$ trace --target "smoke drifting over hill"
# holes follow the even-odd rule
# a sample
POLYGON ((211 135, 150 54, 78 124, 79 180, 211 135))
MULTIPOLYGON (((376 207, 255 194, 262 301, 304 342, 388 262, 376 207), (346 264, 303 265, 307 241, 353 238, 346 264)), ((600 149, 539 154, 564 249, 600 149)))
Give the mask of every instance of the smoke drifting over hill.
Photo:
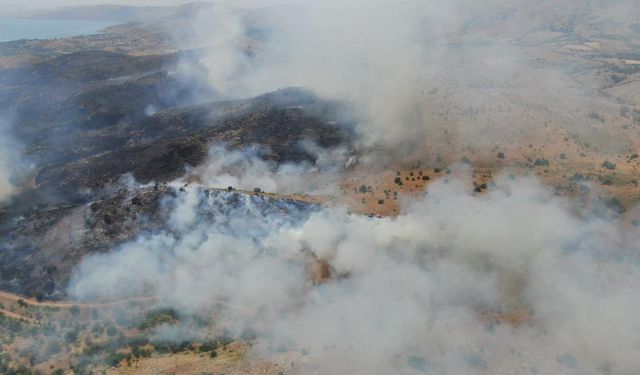
MULTIPOLYGON (((599 374, 632 373, 640 367, 638 352, 640 302, 638 258, 640 236, 624 223, 588 215, 531 178, 498 179, 485 195, 476 195, 457 177, 436 181, 416 201, 406 201, 399 216, 379 218, 354 214, 339 205, 316 205, 291 201, 275 203, 259 195, 209 191, 207 187, 253 189, 290 193, 338 191, 339 172, 351 163, 349 151, 314 151, 317 163, 279 165, 259 158, 259 149, 232 151, 214 145, 205 162, 174 183, 178 195, 161 201, 172 212, 164 230, 144 234, 107 253, 85 257, 71 278, 67 294, 78 300, 124 299, 143 295, 158 296, 160 305, 172 307, 186 315, 207 314, 212 306, 225 306, 217 330, 238 336, 251 331, 264 342, 252 349, 267 358, 281 348, 308 353, 296 369, 301 373, 432 373, 436 374, 559 373, 599 374)), ((213 89, 222 98, 249 97, 291 85, 309 88, 321 96, 349 103, 357 123, 358 152, 384 149, 379 158, 409 153, 430 134, 430 119, 424 107, 426 81, 436 78, 447 52, 438 47, 473 9, 466 9, 467 1, 445 5, 432 1, 416 3, 332 1, 302 7, 265 9, 260 19, 272 28, 247 30, 245 16, 230 7, 215 5, 195 21, 196 43, 208 48, 200 62, 213 89), (248 33, 266 34, 248 40, 248 33), (432 40, 428 50, 422 42, 432 40)), ((518 75, 511 62, 521 57, 509 47, 503 47, 501 59, 468 74, 482 87, 485 72, 518 75)), ((190 339, 197 335, 188 323, 160 325, 155 337, 161 341, 171 329, 171 335, 190 339)), ((548 74, 547 91, 566 78, 548 74)), ((10 191, 10 185, 0 180, 0 191, 10 191)), ((498 85, 508 85, 508 79, 500 79, 498 85)))
POLYGON ((238 334, 249 329, 270 340, 270 347, 286 346, 310 352, 309 366, 320 366, 321 373, 380 373, 414 371, 405 361, 407 356, 418 356, 429 373, 452 374, 464 372, 529 371, 560 373, 575 371, 584 374, 633 372, 640 364, 636 359, 638 299, 637 233, 625 233, 617 223, 577 217, 566 203, 528 178, 517 183, 505 183, 484 197, 470 196, 461 185, 439 183, 431 188, 428 195, 397 218, 374 219, 350 214, 341 208, 295 209, 293 215, 264 214, 259 200, 239 197, 242 204, 232 209, 216 205, 217 197, 207 197, 199 187, 188 188, 174 200, 172 231, 147 235, 108 254, 85 258, 72 280, 69 292, 75 298, 124 298, 144 294, 161 295, 161 302, 188 314, 202 312, 213 303, 225 302, 230 330, 238 334), (308 272, 316 261, 328 263, 332 279, 314 286, 308 272), (516 327, 503 322, 516 321, 516 327), (503 321, 493 316, 507 316, 503 321))
POLYGON ((371 3, 330 1, 302 7, 292 5, 263 9, 255 17, 264 17, 256 23, 266 22, 270 28, 247 53, 245 39, 247 22, 239 12, 223 6, 214 7, 200 14, 195 29, 196 39, 211 49, 202 62, 207 69, 209 82, 220 94, 232 97, 251 96, 288 86, 302 86, 313 90, 321 96, 344 101, 352 105, 361 124, 359 128, 364 144, 393 146, 424 137, 425 128, 418 101, 422 90, 425 50, 420 40, 428 30, 446 24, 450 5, 436 7, 431 3, 412 5, 406 8, 392 6, 390 2, 377 2, 371 3))
POLYGON ((336 193, 339 176, 335 175, 353 162, 348 150, 342 148, 330 149, 323 149, 308 143, 304 148, 314 156, 314 163, 287 163, 279 164, 265 160, 260 157, 261 153, 259 149, 238 150, 232 151, 220 146, 215 146, 210 149, 207 161, 193 172, 202 182, 205 186, 226 187, 231 187, 247 191, 251 191, 257 188, 266 192, 320 194, 336 193))
MULTIPOLYGON (((592 96, 597 85, 595 78, 582 74, 577 81, 567 66, 544 63, 518 46, 518 42, 536 44, 536 35, 553 35, 559 30, 574 30, 578 39, 591 27, 602 33, 611 32, 616 18, 639 13, 637 6, 628 1, 552 4, 518 6, 511 3, 508 12, 501 1, 477 2, 460 0, 446 3, 431 1, 403 2, 381 0, 372 2, 350 1, 331 1, 302 5, 281 5, 247 12, 220 4, 202 11, 194 25, 194 44, 208 49, 201 61, 205 68, 207 80, 220 95, 228 97, 247 97, 289 86, 301 86, 313 90, 322 97, 341 100, 350 104, 357 122, 361 145, 365 147, 381 147, 396 154, 408 153, 444 130, 459 143, 472 146, 491 140, 487 133, 498 131, 514 139, 521 139, 546 121, 523 121, 532 110, 544 114, 568 131, 593 144, 604 137, 599 130, 586 132, 582 122, 577 122, 568 109, 594 107, 592 96), (432 92, 442 82, 453 85, 452 91, 440 92, 445 102, 436 99, 432 92), (538 15, 552 10, 558 14, 555 18, 538 15), (435 126, 445 117, 446 129, 435 126), (508 95, 503 94, 505 87, 514 90, 508 95)), ((608 145, 617 152, 627 145, 608 145)))

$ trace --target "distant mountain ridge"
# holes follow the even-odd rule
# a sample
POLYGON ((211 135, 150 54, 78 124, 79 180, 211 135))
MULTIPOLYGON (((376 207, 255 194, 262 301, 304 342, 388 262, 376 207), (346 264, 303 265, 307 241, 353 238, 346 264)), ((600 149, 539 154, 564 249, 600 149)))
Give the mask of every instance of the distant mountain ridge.
POLYGON ((64 7, 31 11, 16 14, 15 17, 37 19, 79 20, 131 22, 141 21, 172 16, 185 13, 194 12, 210 5, 205 2, 193 2, 187 4, 176 6, 138 6, 116 5, 105 5, 64 7))

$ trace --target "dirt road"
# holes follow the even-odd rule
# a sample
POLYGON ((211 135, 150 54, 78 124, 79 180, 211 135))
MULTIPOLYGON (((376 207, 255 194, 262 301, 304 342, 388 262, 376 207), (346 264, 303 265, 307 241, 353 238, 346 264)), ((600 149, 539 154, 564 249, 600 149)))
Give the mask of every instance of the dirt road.
POLYGON ((62 301, 38 301, 34 299, 3 291, 0 291, 0 300, 16 302, 20 300, 27 305, 37 307, 45 307, 69 309, 73 306, 77 306, 81 308, 99 308, 116 306, 133 302, 151 302, 156 300, 159 298, 154 296, 140 297, 135 297, 113 301, 97 302, 84 302, 62 301))

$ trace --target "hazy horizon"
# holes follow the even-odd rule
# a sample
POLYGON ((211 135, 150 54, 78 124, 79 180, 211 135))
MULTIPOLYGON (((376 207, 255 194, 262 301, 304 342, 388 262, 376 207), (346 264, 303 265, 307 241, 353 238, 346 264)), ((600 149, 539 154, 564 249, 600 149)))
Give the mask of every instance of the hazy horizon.
POLYGON ((276 4, 289 3, 308 3, 312 1, 308 0, 268 0, 264 1, 256 0, 243 0, 229 1, 225 0, 219 1, 206 1, 165 0, 32 0, 27 3, 14 0, 0 0, 0 15, 18 11, 28 11, 44 9, 52 9, 64 7, 75 7, 105 5, 138 6, 176 6, 196 2, 221 3, 229 5, 243 7, 253 7, 268 6, 276 4))

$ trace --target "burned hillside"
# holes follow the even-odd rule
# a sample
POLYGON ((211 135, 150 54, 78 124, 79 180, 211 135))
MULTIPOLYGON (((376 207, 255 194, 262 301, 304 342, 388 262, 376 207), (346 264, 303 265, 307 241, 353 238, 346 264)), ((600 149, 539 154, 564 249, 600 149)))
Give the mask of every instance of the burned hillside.
POLYGON ((1 109, 11 116, 15 137, 23 151, 23 158, 31 164, 29 174, 22 177, 21 190, 0 208, 0 227, 3 240, 1 252, 3 268, 0 272, 3 288, 34 296, 63 296, 65 280, 74 266, 86 254, 108 250, 120 243, 159 225, 167 219, 161 213, 161 202, 176 195, 176 190, 163 184, 184 176, 188 169, 197 167, 206 160, 212 145, 225 144, 230 150, 256 148, 261 158, 275 164, 315 163, 316 155, 306 146, 311 143, 322 150, 348 146, 353 138, 353 130, 338 121, 344 119, 344 109, 339 103, 322 100, 310 92, 297 88, 285 89, 244 100, 215 101, 215 96, 192 79, 175 73, 176 63, 186 56, 170 55, 137 57, 108 52, 88 51, 64 55, 35 65, 0 71, 0 83, 4 88, 0 100, 1 109), (122 191, 124 175, 131 176, 137 183, 155 186, 141 191, 122 191), (89 231, 80 239, 60 238, 70 228, 66 225, 75 225, 74 231, 89 231), (102 228, 95 234, 95 224, 102 228))
POLYGON ((336 374, 481 375, 529 373, 574 375, 635 374, 640 367, 638 317, 640 313, 640 55, 640 5, 636 0, 534 1, 411 0, 291 2, 234 0, 169 7, 102 6, 60 9, 36 14, 105 20, 111 13, 123 22, 91 36, 0 42, 0 372, 59 374, 336 374))

